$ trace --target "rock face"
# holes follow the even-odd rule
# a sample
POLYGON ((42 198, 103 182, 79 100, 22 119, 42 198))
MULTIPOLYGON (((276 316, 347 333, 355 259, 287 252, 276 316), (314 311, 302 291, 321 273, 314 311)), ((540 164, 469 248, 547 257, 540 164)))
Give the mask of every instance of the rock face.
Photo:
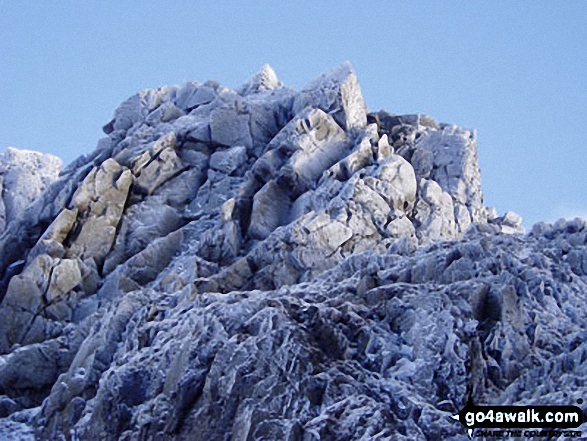
MULTIPOLYGON (((587 225, 582 220, 537 225, 523 237, 520 217, 510 211, 501 216, 483 204, 474 131, 439 123, 426 115, 398 115, 367 111, 354 70, 347 62, 309 83, 300 93, 284 86, 268 65, 235 92, 212 81, 142 91, 120 105, 95 151, 69 165, 45 191, 7 203, 8 222, 0 241, 0 437, 20 439, 133 440, 314 440, 375 439, 404 440, 468 439, 463 427, 449 417, 462 409, 470 394, 478 404, 573 404, 587 392, 581 380, 586 373, 587 225)), ((37 173, 55 176, 48 164, 37 173)), ((4 171, 4 186, 17 181, 4 171)))
POLYGON ((44 189, 57 179, 62 166, 61 160, 55 156, 36 152, 16 149, 9 146, 5 152, 0 154, 0 235, 5 229, 7 224, 19 217, 30 204, 38 198, 44 189))

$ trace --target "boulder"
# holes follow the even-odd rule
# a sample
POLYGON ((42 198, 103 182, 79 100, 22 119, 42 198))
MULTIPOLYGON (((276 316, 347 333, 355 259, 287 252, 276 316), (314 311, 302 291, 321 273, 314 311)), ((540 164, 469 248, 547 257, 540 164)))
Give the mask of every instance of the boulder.
POLYGON ((211 155, 209 164, 210 168, 226 174, 230 174, 240 166, 244 164, 248 158, 246 148, 242 146, 236 146, 225 150, 221 150, 217 151, 211 155))
POLYGON ((252 147, 252 141, 249 124, 250 120, 250 115, 246 109, 235 106, 226 105, 217 108, 212 111, 210 115, 210 124, 211 138, 212 142, 226 146, 232 146, 241 145, 248 148, 252 147))
MULTIPOLYGON (((476 403, 522 405, 529 403, 566 405, 584 396, 587 315, 583 313, 587 288, 587 222, 580 219, 535 225, 528 236, 521 235, 521 218, 510 211, 501 216, 482 203, 475 131, 440 123, 422 114, 393 115, 384 111, 367 114, 353 69, 346 63, 311 82, 299 93, 282 85, 268 66, 235 91, 212 81, 144 90, 120 105, 96 151, 77 160, 38 196, 0 204, 4 218, 26 199, 0 237, 0 438, 213 440, 218 439, 458 439, 468 436, 460 423, 451 418, 471 399, 476 403)), ((4 190, 10 177, 9 166, 0 175, 4 190)))

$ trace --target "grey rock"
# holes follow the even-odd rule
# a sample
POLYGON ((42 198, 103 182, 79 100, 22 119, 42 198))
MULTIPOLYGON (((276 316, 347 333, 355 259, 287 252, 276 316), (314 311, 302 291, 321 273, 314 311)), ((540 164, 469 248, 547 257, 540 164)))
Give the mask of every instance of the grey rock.
POLYGON ((252 140, 249 127, 250 115, 245 109, 240 109, 235 106, 223 106, 213 110, 210 115, 210 121, 211 139, 213 142, 227 146, 241 145, 247 147, 252 147, 252 140))
POLYGON ((6 419, 1 421, 0 422, 0 435, 4 440, 9 441, 35 441, 36 439, 33 428, 31 428, 28 424, 10 420, 6 419))
POLYGON ((283 86, 272 67, 265 63, 260 71, 247 82, 237 89, 237 93, 238 93, 244 96, 257 93, 261 93, 273 90, 283 86))
POLYGON ((246 148, 242 146, 236 146, 224 151, 217 151, 211 155, 209 165, 213 169, 226 174, 230 174, 241 165, 245 163, 248 158, 246 148))
POLYGON ((250 114, 250 131, 254 148, 254 154, 258 156, 262 152, 265 147, 276 135, 292 118, 292 108, 294 99, 296 94, 291 88, 280 87, 270 91, 246 95, 245 98, 250 114))
POLYGON ((159 273, 169 264, 173 256, 177 251, 181 245, 182 237, 181 231, 175 231, 164 237, 157 239, 151 243, 143 250, 127 260, 126 264, 122 271, 125 276, 134 281, 140 286, 143 286, 154 280, 159 273))
POLYGON ((0 418, 4 418, 22 409, 22 407, 17 403, 15 401, 4 395, 5 396, 0 396, 0 418))
POLYGON ((206 180, 206 173, 204 169, 196 167, 191 169, 186 169, 167 181, 153 193, 163 199, 165 204, 169 205, 177 209, 185 209, 186 203, 194 199, 199 189, 206 180))
POLYGON ((130 97, 118 107, 115 111, 113 120, 105 127, 105 131, 108 135, 112 131, 127 131, 137 123, 141 122, 148 115, 148 106, 147 102, 148 98, 148 91, 143 91, 130 97))
POLYGON ((216 90, 212 87, 208 86, 204 84, 196 90, 192 97, 186 102, 186 109, 192 109, 199 106, 211 103, 217 97, 216 90))
POLYGON ((0 241, 0 439, 147 439, 176 440, 254 439, 328 440, 333 439, 466 440, 466 430, 450 417, 464 407, 470 391, 475 404, 571 404, 584 395, 587 273, 587 222, 580 219, 535 225, 528 236, 521 235, 521 218, 510 211, 501 216, 482 204, 475 132, 438 122, 425 115, 367 114, 353 69, 347 63, 310 83, 299 93, 282 85, 268 66, 235 91, 211 81, 144 90, 120 105, 96 151, 77 160, 7 223, 0 241))
POLYGON ((208 121, 195 120, 198 121, 194 124, 191 124, 191 128, 187 136, 188 139, 196 142, 200 142, 209 143, 211 140, 211 136, 210 125, 208 121))
POLYGON ((227 176, 223 173, 220 173, 210 169, 207 174, 207 179, 199 189, 195 198, 192 200, 187 208, 188 213, 193 213, 194 216, 198 217, 206 214, 214 217, 220 215, 222 205, 228 200, 235 197, 240 187, 243 183, 243 178, 239 177, 227 176))
POLYGON ((179 228, 181 221, 177 212, 171 206, 154 204, 150 199, 146 201, 135 205, 128 210, 122 222, 116 239, 116 243, 106 259, 103 269, 104 273, 110 273, 118 265, 124 262, 145 248, 155 239, 162 237, 179 228))
MULTIPOLYGON (((6 226, 6 210, 3 198, 0 198, 0 232, 3 232, 6 226)), ((3 187, 3 183, 4 179, 3 176, 0 176, 0 189, 4 188, 3 187)))
POLYGON ((186 82, 183 86, 179 88, 176 94, 175 104, 179 109, 188 110, 190 109, 190 102, 193 98, 193 96, 197 91, 199 87, 199 83, 190 82, 186 82))
POLYGON ((521 226, 522 218, 521 216, 513 212, 509 211, 502 216, 493 218, 490 222, 499 226, 501 232, 511 234, 520 233, 524 233, 525 231, 524 227, 521 226))
POLYGON ((418 201, 415 208, 414 220, 417 224, 420 237, 423 242, 434 241, 442 238, 449 239, 457 236, 457 228, 454 213, 453 201, 450 195, 446 192, 433 180, 420 179, 418 190, 418 201))
POLYGON ((155 126, 160 123, 164 123, 178 119, 180 117, 185 115, 184 111, 177 107, 173 102, 167 101, 159 106, 152 112, 146 117, 146 123, 152 126, 155 126))

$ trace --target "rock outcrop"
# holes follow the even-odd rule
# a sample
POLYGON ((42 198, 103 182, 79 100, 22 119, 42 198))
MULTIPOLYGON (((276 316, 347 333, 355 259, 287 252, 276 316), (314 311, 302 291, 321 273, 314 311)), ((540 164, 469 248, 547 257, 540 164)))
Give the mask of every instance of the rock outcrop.
MULTIPOLYGON (((25 203, 12 204, 0 247, 0 436, 22 439, 213 440, 468 439, 462 427, 450 417, 463 407, 470 395, 479 404, 571 404, 584 395, 587 314, 582 306, 587 294, 587 224, 582 220, 536 225, 526 237, 516 213, 500 215, 483 204, 475 131, 440 123, 428 116, 368 112, 352 67, 347 62, 311 82, 299 93, 283 85, 269 65, 235 91, 211 81, 141 91, 120 105, 95 151, 72 162, 48 188, 44 178, 30 183, 25 203)), ((56 178, 53 165, 42 165, 38 175, 56 178)))
POLYGON ((62 167, 62 162, 58 157, 48 154, 43 154, 36 152, 16 149, 12 147, 8 147, 5 152, 0 154, 0 235, 5 229, 7 224, 18 218, 32 202, 38 198, 44 189, 57 179, 62 167))

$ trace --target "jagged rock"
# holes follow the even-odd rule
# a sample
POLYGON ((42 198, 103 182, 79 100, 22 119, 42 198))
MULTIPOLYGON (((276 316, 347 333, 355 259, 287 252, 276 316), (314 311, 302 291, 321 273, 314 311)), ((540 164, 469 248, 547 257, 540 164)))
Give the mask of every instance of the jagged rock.
POLYGON ((8 147, 4 153, 0 154, 0 234, 4 231, 8 223, 18 218, 25 210, 31 204, 39 197, 44 189, 57 179, 62 167, 62 162, 57 156, 8 147))
POLYGON ((446 126, 438 130, 426 130, 417 142, 412 158, 416 175, 421 178, 429 178, 438 183, 442 189, 452 197, 455 211, 455 218, 460 233, 464 232, 471 222, 478 222, 484 220, 485 211, 482 202, 482 194, 480 184, 480 173, 477 163, 476 133, 461 129, 455 126, 446 126))
MULTIPOLYGON (((0 232, 3 232, 5 228, 6 224, 6 210, 3 198, 0 197, 0 232)), ((3 189, 3 183, 4 179, 3 176, 0 176, 0 189, 3 189)))
POLYGON ((163 238, 160 238, 151 243, 142 251, 138 253, 128 260, 123 272, 125 276, 136 282, 139 286, 143 286, 154 280, 159 273, 168 265, 176 251, 178 250, 181 243, 182 237, 181 231, 176 231, 163 238))
POLYGON ((280 87, 272 91, 259 94, 246 95, 247 106, 250 110, 250 131, 254 148, 253 153, 258 157, 266 146, 276 135, 292 118, 291 114, 295 93, 292 89, 280 87))
POLYGON ((78 210, 78 216, 82 218, 77 227, 76 233, 70 239, 70 244, 67 251, 66 256, 87 259, 93 258, 96 262, 103 263, 115 240, 116 230, 124 209, 129 189, 133 180, 131 171, 123 169, 115 160, 110 158, 103 163, 99 168, 94 168, 86 178, 73 196, 70 208, 78 210))
POLYGON ((310 83, 299 93, 282 85, 268 65, 235 92, 212 81, 142 91, 125 101, 115 112, 96 151, 73 162, 40 194, 50 179, 35 187, 35 201, 8 222, 0 241, 0 438, 45 439, 154 439, 169 440, 256 439, 327 440, 332 439, 467 440, 466 431, 450 417, 464 407, 470 391, 476 404, 572 404, 587 391, 580 380, 584 377, 587 277, 587 222, 580 220, 535 225, 529 235, 521 236, 521 218, 510 211, 502 216, 482 204, 475 132, 437 122, 427 115, 392 115, 384 111, 368 114, 353 70, 347 62, 310 83))
POLYGON ((515 213, 510 211, 511 212, 506 212, 503 216, 497 217, 491 220, 491 223, 498 225, 501 231, 505 233, 511 234, 518 233, 524 233, 525 229, 521 225, 522 221, 522 217, 515 213))
POLYGON ((259 73, 258 73, 247 82, 237 89, 238 93, 244 96, 264 92, 271 91, 280 87, 283 86, 272 67, 265 63, 259 73))
POLYGON ((82 274, 77 260, 67 259, 61 259, 52 269, 51 278, 45 294, 45 300, 49 305, 61 299, 75 287, 81 283, 82 279, 82 274))
POLYGON ((200 85, 198 83, 188 82, 176 92, 175 104, 178 108, 187 111, 191 111, 200 106, 211 103, 217 96, 216 89, 208 84, 200 85))
POLYGON ((113 120, 103 127, 106 134, 110 134, 116 131, 128 131, 132 126, 141 121, 148 115, 147 100, 147 92, 141 92, 130 97, 116 109, 113 120))
POLYGON ((176 210, 167 205, 154 203, 152 200, 148 200, 130 207, 127 211, 119 229, 115 244, 112 250, 109 254, 105 262, 103 271, 107 274, 114 270, 117 265, 126 261, 133 256, 147 247, 151 242, 176 230, 181 226, 181 219, 176 210))
POLYGON ((231 106, 227 105, 214 109, 210 115, 210 120, 211 140, 216 143, 228 146, 242 145, 248 148, 252 147, 252 140, 250 132, 250 115, 241 103, 237 101, 231 106))
POLYGON ((226 174, 230 174, 241 165, 245 163, 248 157, 247 155, 246 148, 242 146, 236 146, 224 151, 217 151, 211 155, 209 165, 213 169, 226 174))
POLYGON ((244 179, 240 177, 228 176, 222 173, 209 169, 207 175, 208 179, 204 183, 199 189, 195 197, 189 204, 188 209, 190 213, 195 213, 196 218, 204 213, 211 215, 219 215, 223 204, 228 200, 235 197, 244 179))
POLYGON ((294 114, 307 107, 318 108, 333 116, 335 120, 342 128, 346 130, 363 128, 367 122, 365 106, 356 76, 350 63, 347 62, 328 72, 306 85, 294 101, 294 114))
POLYGON ((27 259, 30 261, 39 255, 46 254, 51 257, 60 258, 65 256, 66 251, 63 245, 65 240, 75 224, 78 213, 77 209, 70 210, 64 209, 55 219, 39 239, 35 245, 28 254, 27 259))
POLYGON ((321 177, 322 173, 345 156, 348 152, 348 141, 344 132, 331 116, 318 109, 306 109, 297 115, 290 123, 281 130, 269 144, 266 152, 254 166, 253 171, 260 178, 275 177, 282 184, 289 187, 288 192, 295 198, 313 186, 316 180, 321 177), (269 170, 264 169, 269 166, 269 170))
POLYGON ((265 239, 271 232, 284 223, 287 218, 291 203, 290 199, 285 191, 278 185, 276 181, 272 180, 267 183, 260 191, 256 193, 254 198, 251 215, 251 223, 247 233, 252 237, 258 239, 265 239))
MULTIPOLYGON (((399 155, 391 155, 379 166, 374 175, 377 179, 372 185, 377 192, 383 197, 390 206, 393 211, 402 212, 406 214, 412 211, 415 199, 417 186, 414 171, 411 165, 399 155)), ((367 185, 371 184, 368 181, 367 185)))
MULTIPOLYGON (((355 173, 369 165, 373 159, 373 152, 372 141, 369 136, 365 136, 357 146, 353 150, 350 154, 335 164, 326 171, 326 175, 334 178, 340 181, 348 180, 355 173)), ((383 147, 380 155, 377 160, 378 162, 389 155, 390 151, 385 155, 383 147)))
POLYGON ((153 144, 149 152, 145 152, 134 161, 132 171, 136 178, 135 184, 140 191, 148 195, 152 194, 158 188, 164 183, 184 170, 185 166, 175 151, 176 141, 176 136, 172 133, 163 137, 153 144))
POLYGON ((443 238, 447 239, 456 237, 457 231, 454 213, 453 201, 450 195, 446 192, 433 180, 420 179, 418 190, 418 201, 415 210, 414 218, 417 223, 419 231, 422 241, 434 241, 443 238))

